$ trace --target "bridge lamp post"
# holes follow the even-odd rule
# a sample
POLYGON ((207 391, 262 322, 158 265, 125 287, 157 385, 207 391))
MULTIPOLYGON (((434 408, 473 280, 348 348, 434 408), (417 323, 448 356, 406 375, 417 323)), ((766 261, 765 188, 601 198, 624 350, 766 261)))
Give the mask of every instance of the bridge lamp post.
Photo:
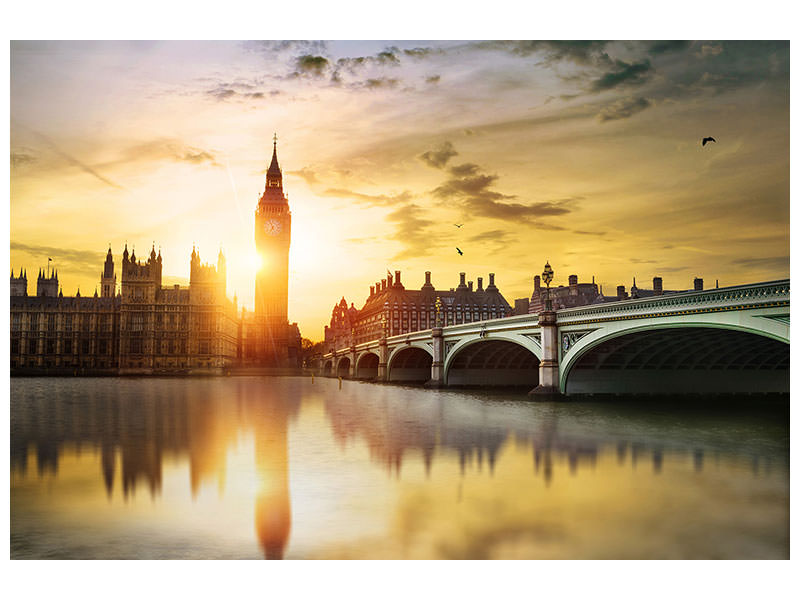
POLYGON ((539 366, 539 385, 528 393, 532 396, 547 400, 553 399, 560 396, 559 382, 558 337, 557 316, 552 307, 549 290, 549 286, 553 279, 554 272, 548 261, 545 265, 542 278, 547 286, 546 293, 545 310, 539 314, 538 323, 541 335, 541 348, 542 354, 539 366))
POLYGON ((387 346, 388 323, 388 319, 386 311, 388 308, 388 303, 384 305, 384 310, 381 314, 381 320, 382 336, 379 341, 379 354, 378 377, 378 381, 386 381, 387 377, 388 345, 387 346))
POLYGON ((542 274, 542 279, 545 283, 547 287, 546 290, 545 311, 549 312, 552 311, 552 307, 549 290, 549 286, 553 279, 554 272, 550 265, 547 261, 542 274))
POLYGON ((431 331, 432 337, 432 348, 433 354, 431 368, 431 379, 426 383, 426 387, 440 388, 445 386, 444 377, 444 348, 442 324, 442 319, 441 319, 443 304, 440 297, 437 297, 434 305, 435 309, 435 317, 434 326, 431 331))

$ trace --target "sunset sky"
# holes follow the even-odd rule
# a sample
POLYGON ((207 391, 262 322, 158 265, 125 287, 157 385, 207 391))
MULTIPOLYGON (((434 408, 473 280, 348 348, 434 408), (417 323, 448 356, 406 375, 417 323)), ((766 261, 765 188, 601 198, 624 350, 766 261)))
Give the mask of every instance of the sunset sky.
POLYGON ((10 54, 10 268, 27 268, 30 294, 35 293, 36 272, 52 256, 66 295, 95 293, 109 242, 119 270, 124 243, 143 258, 154 244, 162 249, 165 283, 187 283, 193 242, 204 261, 215 262, 221 246, 228 258, 228 293, 252 309, 254 288, 254 213, 277 132, 279 158, 292 214, 289 319, 299 323, 303 336, 319 341, 334 303, 343 297, 361 307, 372 283, 399 269, 406 287, 419 288, 428 269, 437 288, 455 287, 462 270, 470 281, 493 272, 506 300, 531 296, 532 279, 549 259, 558 286, 574 273, 584 282, 594 278, 610 296, 618 284, 652 287, 652 276, 662 276, 665 289, 690 289, 695 275, 722 286, 789 277, 789 42, 336 42, 13 42, 10 54), (718 140, 702 148, 704 135, 718 140))

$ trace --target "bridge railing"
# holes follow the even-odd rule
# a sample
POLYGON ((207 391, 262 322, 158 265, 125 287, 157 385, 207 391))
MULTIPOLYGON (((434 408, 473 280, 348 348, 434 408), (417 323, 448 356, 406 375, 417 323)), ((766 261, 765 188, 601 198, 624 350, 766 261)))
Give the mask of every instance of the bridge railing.
MULTIPOLYGON (((446 326, 442 328, 444 337, 477 333, 484 329, 492 331, 507 329, 516 329, 522 326, 534 327, 538 326, 538 315, 532 314, 516 315, 508 317, 482 320, 446 326)), ((431 328, 417 331, 395 335, 387 338, 388 345, 392 346, 398 343, 430 341, 432 337, 431 328)), ((356 352, 377 348, 380 338, 360 343, 355 345, 356 352)), ((336 354, 342 354, 350 351, 350 346, 337 348, 336 354)), ((330 357, 333 353, 328 353, 324 357, 330 357)))
POLYGON ((790 279, 707 290, 666 294, 643 299, 619 301, 559 310, 557 314, 557 321, 559 325, 577 321, 608 316, 619 318, 643 314, 668 314, 676 312, 706 308, 710 310, 724 310, 734 308, 749 308, 785 304, 789 303, 790 279))

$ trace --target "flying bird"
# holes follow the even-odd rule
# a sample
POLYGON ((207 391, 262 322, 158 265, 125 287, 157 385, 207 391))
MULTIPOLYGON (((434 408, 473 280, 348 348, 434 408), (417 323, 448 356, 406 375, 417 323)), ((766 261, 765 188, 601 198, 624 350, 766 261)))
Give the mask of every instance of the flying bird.
POLYGON ((716 144, 716 140, 712 137, 708 136, 710 137, 704 137, 702 140, 702 146, 704 146, 709 142, 715 142, 716 144))
POLYGON ((463 255, 463 253, 460 248, 456 247, 456 249, 459 255, 463 255))
POLYGON ((460 228, 464 225, 462 224, 454 224, 454 226, 458 227, 456 228, 460 228))

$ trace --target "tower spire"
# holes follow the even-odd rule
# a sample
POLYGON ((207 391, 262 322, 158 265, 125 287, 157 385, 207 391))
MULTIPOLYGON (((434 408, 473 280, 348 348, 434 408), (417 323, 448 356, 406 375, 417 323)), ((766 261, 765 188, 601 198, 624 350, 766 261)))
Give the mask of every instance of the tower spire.
POLYGON ((272 157, 271 162, 267 171, 267 179, 270 180, 275 177, 280 178, 282 175, 280 167, 278 162, 277 155, 277 134, 275 134, 273 138, 273 153, 272 157))

